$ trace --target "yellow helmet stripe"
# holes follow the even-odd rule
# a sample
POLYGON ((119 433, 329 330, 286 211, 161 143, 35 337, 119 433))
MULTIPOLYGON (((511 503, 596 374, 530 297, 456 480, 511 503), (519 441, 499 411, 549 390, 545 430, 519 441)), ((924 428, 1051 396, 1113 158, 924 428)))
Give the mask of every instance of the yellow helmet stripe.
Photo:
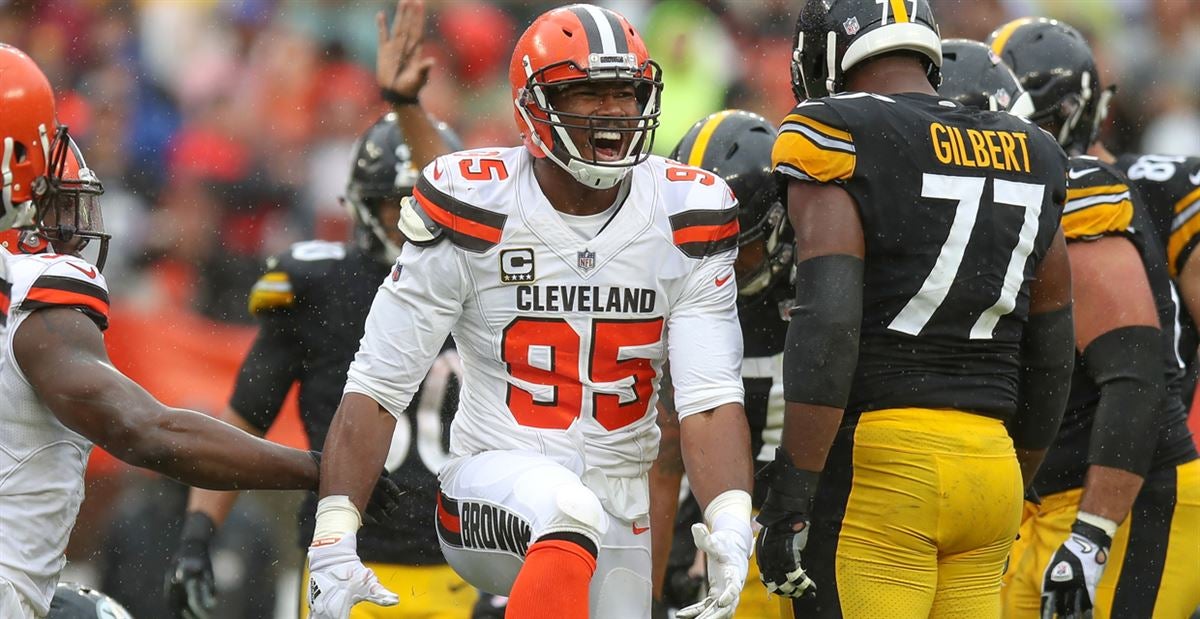
POLYGON ((994 34, 991 49, 997 56, 1001 55, 1008 41, 1018 28, 1034 21, 1034 18, 1026 17, 1011 21, 1000 28, 994 34))
POLYGON ((896 23, 909 23, 910 18, 904 5, 904 0, 890 0, 890 4, 894 18, 896 23))
POLYGON ((709 142, 715 131, 722 121, 734 111, 732 110, 725 110, 711 115, 702 127, 697 136, 686 163, 692 166, 700 167, 709 142))

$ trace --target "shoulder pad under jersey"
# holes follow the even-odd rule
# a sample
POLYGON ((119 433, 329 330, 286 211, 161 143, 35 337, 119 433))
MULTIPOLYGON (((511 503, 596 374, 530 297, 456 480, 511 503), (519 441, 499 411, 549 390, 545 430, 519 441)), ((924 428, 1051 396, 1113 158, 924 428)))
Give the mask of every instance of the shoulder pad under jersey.
POLYGON ((402 211, 401 228, 408 239, 418 245, 435 243, 444 237, 462 249, 478 253, 485 252, 500 242, 507 217, 500 202, 512 193, 507 187, 514 148, 500 151, 467 151, 439 157, 424 169, 413 191, 412 199, 402 211))
POLYGON ((1093 157, 1078 156, 1069 158, 1067 175, 1067 195, 1062 218, 1063 233, 1068 240, 1088 240, 1111 234, 1123 234, 1129 231, 1133 215, 1133 205, 1131 192, 1124 178, 1116 169, 1093 157))
POLYGON ((661 195, 671 228, 673 242, 684 254, 692 258, 702 258, 728 251, 737 247, 740 230, 738 218, 738 202, 732 191, 721 177, 711 172, 671 160, 653 157, 648 166, 652 174, 660 175, 661 195))
POLYGON ((804 181, 829 182, 848 180, 853 175, 856 164, 856 154, 853 137, 847 125, 829 99, 805 101, 794 108, 784 119, 780 127, 780 132, 772 152, 772 161, 775 172, 804 181))

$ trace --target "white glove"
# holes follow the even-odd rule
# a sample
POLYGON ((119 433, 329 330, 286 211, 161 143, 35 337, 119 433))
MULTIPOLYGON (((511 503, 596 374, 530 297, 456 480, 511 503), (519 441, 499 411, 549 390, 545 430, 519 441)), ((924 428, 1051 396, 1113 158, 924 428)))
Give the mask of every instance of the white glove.
POLYGON ((347 619, 352 607, 360 601, 368 601, 383 606, 393 606, 399 602, 398 596, 381 585, 374 573, 363 565, 356 552, 356 535, 348 534, 333 542, 315 541, 308 551, 309 577, 307 596, 311 619, 347 619))
POLYGON ((679 619, 727 619, 732 617, 736 609, 747 575, 752 543, 752 534, 749 516, 750 496, 742 491, 729 491, 717 497, 706 510, 705 520, 713 524, 696 523, 691 528, 696 547, 706 554, 708 578, 708 593, 703 600, 678 611, 676 615, 679 619))

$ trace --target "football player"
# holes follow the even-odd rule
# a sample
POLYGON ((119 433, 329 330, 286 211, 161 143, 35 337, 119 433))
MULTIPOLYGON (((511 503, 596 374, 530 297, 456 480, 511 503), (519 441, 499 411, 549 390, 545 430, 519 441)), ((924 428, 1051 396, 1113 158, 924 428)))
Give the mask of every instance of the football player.
POLYGON ((756 555, 763 581, 771 591, 793 598, 796 617, 978 617, 999 615, 1000 575, 1019 524, 1023 491, 1060 422, 1073 360, 1070 275, 1059 221, 1065 199, 1065 156, 1052 137, 1013 115, 962 106, 937 95, 942 52, 935 20, 926 1, 808 0, 797 22, 791 81, 800 104, 784 119, 773 153, 775 170, 786 183, 785 197, 796 240, 796 296, 786 339, 783 374, 786 405, 781 449, 762 476, 770 486, 761 511, 756 555))
MULTIPOLYGON (((248 309, 260 320, 259 332, 244 362, 223 420, 256 435, 264 435, 274 423, 292 384, 298 382, 302 422, 311 445, 323 444, 375 292, 394 264, 404 240, 397 227, 401 198, 410 194, 419 173, 393 113, 387 114, 367 130, 357 143, 344 199, 355 223, 354 243, 310 241, 295 244, 287 253, 268 259, 267 270, 251 290, 248 309)), ((364 560, 396 590, 412 591, 414 596, 386 612, 360 607, 353 616, 400 617, 468 617, 475 593, 446 565, 427 519, 437 491, 436 472, 445 460, 444 434, 457 403, 459 359, 448 340, 394 435, 385 466, 405 494, 403 505, 387 520, 358 530, 358 547, 364 560)), ((170 605, 183 616, 207 616, 215 604, 209 545, 236 500, 238 494, 193 489, 169 585, 170 605)), ((301 507, 299 536, 303 548, 312 537, 317 496, 311 494, 301 507)), ((301 618, 308 615, 302 603, 301 618)))
MULTIPOLYGON (((267 271, 250 291, 249 310, 260 320, 261 328, 241 369, 224 420, 261 437, 274 422, 293 383, 299 382, 301 416, 311 445, 323 444, 376 289, 394 264, 405 241, 397 226, 401 198, 410 195, 421 164, 457 147, 458 139, 443 123, 431 122, 416 99, 427 78, 429 67, 410 49, 424 22, 423 2, 399 2, 391 31, 379 12, 378 79, 385 97, 395 108, 367 129, 355 146, 344 203, 355 225, 354 243, 311 241, 296 244, 286 254, 269 258, 267 271), (404 128, 423 124, 416 147, 410 147, 404 128)), ((414 597, 389 610, 359 606, 353 616, 444 619, 468 617, 476 595, 446 564, 427 518, 437 492, 436 471, 446 459, 444 446, 450 417, 456 408, 460 363, 449 339, 397 429, 385 465, 405 494, 404 504, 387 521, 367 525, 357 533, 361 555, 392 589, 412 591, 414 597)), ((237 493, 193 490, 168 586, 169 605, 181 617, 208 617, 216 602, 209 543, 237 499, 237 493)), ((303 548, 312 537, 316 496, 311 494, 301 507, 299 536, 303 548)), ((307 617, 307 606, 301 599, 300 616, 307 617)))
POLYGON ((740 373, 741 345, 733 269, 738 231, 736 200, 725 183, 710 172, 648 155, 658 121, 661 74, 635 29, 618 13, 581 3, 548 11, 537 18, 517 42, 510 67, 514 114, 524 147, 467 151, 439 158, 425 168, 400 217, 407 241, 396 267, 378 291, 331 430, 310 561, 309 597, 315 618, 342 617, 359 599, 394 604, 396 599, 361 562, 354 547, 366 471, 384 461, 392 428, 451 330, 464 366, 460 405, 451 428, 450 459, 440 472, 435 524, 446 559, 464 579, 483 590, 510 596, 507 618, 648 618, 652 602, 647 471, 659 447, 654 401, 663 365, 669 357, 685 463, 705 520, 693 528, 696 543, 708 556, 709 595, 679 617, 730 617, 745 579, 751 541, 750 452, 740 373))
MULTIPOLYGON (((30 200, 33 213, 15 229, 0 234, 0 243, 21 255, 5 257, 12 284, 11 304, 0 355, 0 520, 0 616, 24 619, 46 616, 64 560, 63 553, 83 496, 84 468, 94 442, 128 463, 152 469, 189 484, 218 488, 310 489, 316 485, 319 463, 315 455, 266 442, 200 413, 166 407, 113 367, 108 358, 101 333, 108 323, 108 295, 102 269, 106 239, 98 200, 102 188, 63 126, 56 126, 52 91, 45 76, 29 57, 12 47, 0 45, 0 92, 4 93, 4 123, 16 118, 37 123, 24 126, 4 125, 5 200, 30 200), (98 264, 93 265, 77 256, 87 244, 100 244, 98 264), (33 192, 25 194, 24 182, 32 182, 33 192), (30 154, 42 149, 44 160, 30 154)), ((385 479, 375 487, 377 496, 395 501, 400 490, 385 479)))
MULTIPOLYGON (((1196 545, 1200 522, 1200 461, 1186 424, 1187 410, 1181 391, 1184 364, 1177 350, 1180 308, 1169 278, 1164 251, 1170 245, 1158 237, 1155 217, 1117 169, 1094 157, 1071 157, 1067 200, 1063 220, 1074 278, 1077 362, 1067 415, 1033 487, 1043 499, 1035 515, 1024 523, 1013 556, 1012 573, 1004 595, 1006 616, 1032 616, 1038 611, 1075 617, 1092 609, 1096 617, 1188 616, 1200 603, 1200 576, 1193 559, 1170 549, 1196 545)), ((1032 117, 1070 152, 1081 155, 1094 145, 1110 89, 1102 88, 1090 48, 1077 30, 1054 20, 1035 18, 1013 21, 997 30, 988 43, 1010 67, 1033 97, 1035 111, 1032 117)))
MULTIPOLYGON (((725 110, 701 119, 692 126, 672 152, 671 158, 715 173, 727 182, 739 201, 738 255, 733 267, 738 288, 737 306, 744 345, 742 380, 745 391, 745 406, 757 467, 771 461, 778 446, 783 418, 782 356, 792 295, 788 281, 794 248, 791 231, 772 171, 771 151, 778 131, 760 115, 740 110, 725 110)), ((683 464, 678 445, 678 434, 664 429, 659 455, 651 472, 652 515, 655 567, 655 594, 661 599, 671 544, 693 548, 689 539, 670 535, 675 519, 683 464)), ((778 601, 768 600, 765 590, 756 583, 744 589, 736 616, 740 618, 778 617, 778 601)), ((757 484, 753 494, 755 507, 760 506, 766 489, 757 484)), ((674 582, 687 582, 686 576, 671 574, 674 582)), ((691 561, 671 567, 686 572, 691 561)), ((757 579, 757 570, 752 564, 749 579, 757 579)), ((686 534, 693 521, 679 529, 686 534)), ((691 510, 684 510, 688 520, 692 518, 691 510)))

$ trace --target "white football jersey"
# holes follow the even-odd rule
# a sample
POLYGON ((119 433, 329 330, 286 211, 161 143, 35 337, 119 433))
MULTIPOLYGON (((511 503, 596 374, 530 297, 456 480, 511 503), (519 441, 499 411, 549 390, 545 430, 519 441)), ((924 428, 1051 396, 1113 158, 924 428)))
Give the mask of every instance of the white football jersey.
POLYGON ((59 575, 65 563, 64 552, 84 494, 84 474, 92 442, 64 426, 41 402, 23 374, 13 355, 13 337, 37 308, 66 307, 82 311, 103 328, 107 328, 108 294, 104 277, 87 261, 69 256, 43 254, 6 256, 12 289, 7 328, 0 351, 0 582, 8 581, 41 616, 47 613, 59 575))
POLYGON ((451 456, 463 456, 491 450, 522 450, 542 453, 574 469, 599 469, 608 477, 635 478, 646 473, 658 450, 655 404, 664 363, 669 359, 677 410, 683 417, 744 398, 740 370, 742 349, 732 265, 736 256, 737 202, 725 183, 713 174, 655 156, 631 170, 629 194, 597 237, 585 239, 569 227, 543 194, 533 175, 533 157, 522 147, 501 150, 460 152, 438 158, 425 169, 407 208, 439 226, 445 239, 420 247, 410 241, 377 294, 358 353, 349 370, 346 391, 367 394, 395 415, 401 415, 449 332, 453 334, 464 367, 459 409, 451 428, 451 456))

